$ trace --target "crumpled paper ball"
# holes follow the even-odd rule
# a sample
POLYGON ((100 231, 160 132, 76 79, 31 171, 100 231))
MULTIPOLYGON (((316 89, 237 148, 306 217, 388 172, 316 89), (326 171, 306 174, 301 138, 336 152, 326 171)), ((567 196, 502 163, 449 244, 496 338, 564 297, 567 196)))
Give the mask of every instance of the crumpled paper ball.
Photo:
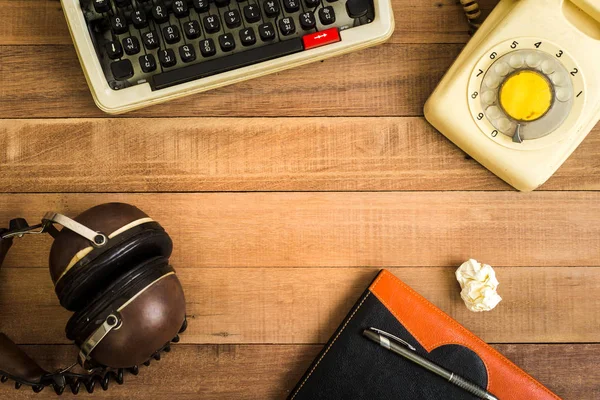
POLYGON ((461 287, 461 297, 469 310, 474 312, 489 311, 496 307, 502 299, 497 293, 497 289, 499 284, 495 272, 491 266, 486 264, 482 264, 473 259, 470 259, 459 267, 456 272, 456 277, 461 287))

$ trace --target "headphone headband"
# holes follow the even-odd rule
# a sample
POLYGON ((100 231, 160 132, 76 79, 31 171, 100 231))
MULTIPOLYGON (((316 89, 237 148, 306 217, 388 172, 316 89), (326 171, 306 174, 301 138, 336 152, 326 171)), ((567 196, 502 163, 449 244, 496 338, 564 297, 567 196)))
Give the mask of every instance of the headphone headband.
POLYGON ((27 234, 41 234, 48 233, 54 237, 57 231, 53 224, 61 225, 86 239, 95 247, 103 247, 108 241, 107 236, 100 232, 96 232, 82 224, 62 214, 54 212, 47 212, 42 219, 40 224, 29 226, 25 219, 20 218, 14 219, 10 221, 10 228, 3 233, 0 233, 0 239, 10 239, 16 237, 21 237, 27 234))

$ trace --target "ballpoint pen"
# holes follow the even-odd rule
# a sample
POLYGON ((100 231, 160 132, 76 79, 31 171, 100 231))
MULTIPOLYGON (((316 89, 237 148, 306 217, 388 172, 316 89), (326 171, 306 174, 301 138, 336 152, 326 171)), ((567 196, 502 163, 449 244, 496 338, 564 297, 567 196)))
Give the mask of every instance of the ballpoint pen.
POLYGON ((480 398, 486 400, 499 400, 499 399, 479 386, 436 364, 416 353, 416 349, 407 342, 393 335, 379 329, 372 327, 363 331, 363 335, 383 347, 407 359, 439 376, 447 380, 451 383, 480 398))

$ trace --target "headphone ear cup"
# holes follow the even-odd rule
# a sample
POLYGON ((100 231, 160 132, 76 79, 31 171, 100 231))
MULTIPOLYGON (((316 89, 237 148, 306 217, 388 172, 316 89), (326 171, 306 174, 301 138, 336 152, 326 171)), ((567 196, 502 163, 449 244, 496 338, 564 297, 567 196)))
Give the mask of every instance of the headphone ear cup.
POLYGON ((185 300, 180 282, 175 275, 170 275, 154 285, 134 300, 120 313, 124 323, 121 328, 110 333, 97 347, 91 354, 93 362, 113 368, 125 368, 140 364, 150 359, 155 353, 174 340, 186 320, 185 307, 185 300), (158 297, 162 301, 157 301, 158 297))
POLYGON ((88 241, 67 229, 62 229, 54 241, 50 254, 50 272, 55 285, 55 290, 62 306, 71 311, 79 311, 93 298, 111 283, 140 263, 154 257, 169 257, 172 251, 172 240, 160 225, 134 206, 120 203, 110 203, 94 207, 74 219, 96 231, 104 233, 109 239, 106 245, 100 248, 94 248, 88 241))
POLYGON ((138 265, 119 278, 80 311, 75 313, 69 321, 66 328, 68 338, 74 341, 80 347, 103 323, 111 315, 118 315, 121 321, 120 325, 105 336, 91 354, 92 364, 117 368, 125 368, 134 366, 146 361, 176 336, 185 321, 185 300, 182 287, 177 277, 165 258, 157 257, 138 265))

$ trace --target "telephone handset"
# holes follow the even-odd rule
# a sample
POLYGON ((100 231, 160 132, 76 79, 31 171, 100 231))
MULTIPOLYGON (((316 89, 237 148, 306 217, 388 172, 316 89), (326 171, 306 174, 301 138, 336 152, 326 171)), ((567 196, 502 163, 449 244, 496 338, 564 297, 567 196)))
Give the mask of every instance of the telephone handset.
MULTIPOLYGON (((562 164, 600 120, 600 73, 596 66, 600 59, 600 5, 594 0, 501 0, 454 63, 425 105, 425 116, 432 125, 475 159, 508 183, 521 191, 531 191, 545 182, 562 164)), ((461 0, 466 9, 466 4, 475 1, 461 0)))

